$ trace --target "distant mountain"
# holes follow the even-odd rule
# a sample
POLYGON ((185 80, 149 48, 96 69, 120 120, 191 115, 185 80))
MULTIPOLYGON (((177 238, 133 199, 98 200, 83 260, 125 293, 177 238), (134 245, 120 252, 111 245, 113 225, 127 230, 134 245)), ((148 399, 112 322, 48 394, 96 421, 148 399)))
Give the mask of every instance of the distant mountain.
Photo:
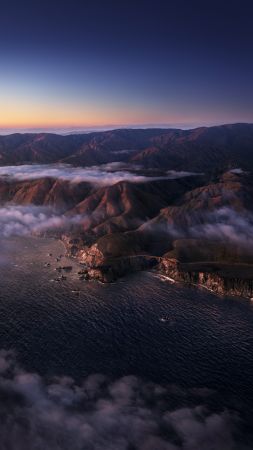
POLYGON ((40 163, 52 163, 67 157, 77 150, 83 143, 85 139, 85 136, 81 137, 69 136, 63 136, 51 134, 13 134, 5 136, 0 136, 0 164, 3 165, 11 164, 40 163))
POLYGON ((0 165, 12 164, 65 162, 69 164, 91 166, 116 161, 122 161, 138 163, 147 168, 155 168, 198 171, 210 171, 219 169, 223 171, 233 168, 240 167, 244 169, 253 169, 253 124, 236 124, 219 126, 208 128, 204 127, 191 130, 163 129, 124 129, 78 135, 72 135, 64 136, 52 134, 16 134, 5 136, 0 136, 0 165))

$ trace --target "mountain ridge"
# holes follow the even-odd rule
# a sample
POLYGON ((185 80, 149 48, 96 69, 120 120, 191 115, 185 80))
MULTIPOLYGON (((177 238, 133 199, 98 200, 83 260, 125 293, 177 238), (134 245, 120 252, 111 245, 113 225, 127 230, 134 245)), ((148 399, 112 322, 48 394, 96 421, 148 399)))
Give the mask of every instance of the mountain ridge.
POLYGON ((248 165, 253 169, 253 154, 252 150, 253 134, 253 124, 239 124, 195 128, 191 130, 169 129, 119 129, 101 132, 64 136, 50 133, 26 134, 17 133, 0 137, 0 165, 35 163, 68 163, 73 165, 90 166, 108 163, 114 161, 122 161, 141 164, 146 168, 168 168, 176 170, 207 170, 210 164, 217 168, 219 164, 223 170, 238 166, 244 168, 248 165))
POLYGON ((196 128, 192 130, 167 129, 123 129, 79 135, 62 136, 53 134, 15 134, 0 138, 0 166, 15 166, 15 170, 0 177, 0 206, 12 208, 33 205, 46 208, 69 221, 68 229, 53 230, 65 243, 70 255, 78 258, 84 264, 84 277, 110 281, 129 272, 157 266, 159 271, 178 280, 205 285, 217 292, 253 296, 253 257, 251 259, 253 235, 253 124, 236 124, 196 128), (90 178, 65 178, 59 169, 56 176, 46 168, 52 165, 65 168, 65 175, 75 167, 94 171, 90 178), (22 172, 22 164, 26 164, 31 168, 35 164, 45 168, 37 173, 35 178, 28 178, 35 169, 22 172), (21 168, 15 179, 16 166, 21 168), (103 177, 107 179, 108 183, 103 184, 103 177), (184 260, 186 253, 189 260, 184 260))

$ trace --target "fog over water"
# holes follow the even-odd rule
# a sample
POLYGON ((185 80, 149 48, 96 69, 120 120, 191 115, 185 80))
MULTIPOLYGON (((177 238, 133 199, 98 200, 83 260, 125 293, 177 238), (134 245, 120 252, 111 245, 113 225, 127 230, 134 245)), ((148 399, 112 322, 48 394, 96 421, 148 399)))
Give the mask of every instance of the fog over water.
POLYGON ((66 217, 68 216, 53 213, 50 208, 32 205, 26 206, 9 205, 5 207, 0 207, 0 238, 7 238, 13 236, 24 236, 34 234, 41 233, 58 229, 62 229, 67 230, 72 225, 80 224, 81 221, 85 219, 85 216, 75 215, 71 217, 66 217))
POLYGON ((7 239, 1 250, 2 260, 0 274, 0 348, 16 353, 0 352, 0 396, 5 399, 0 405, 0 414, 9 419, 1 424, 0 431, 6 442, 18 449, 98 449, 127 450, 132 447, 139 450, 188 449, 250 449, 253 405, 252 386, 253 333, 252 329, 253 305, 248 300, 217 297, 204 291, 169 283, 150 273, 135 274, 110 285, 80 281, 77 274, 79 266, 72 260, 73 269, 64 281, 54 281, 59 274, 54 270, 58 265, 70 264, 66 257, 59 263, 54 259, 65 251, 63 245, 55 240, 21 237, 7 239))

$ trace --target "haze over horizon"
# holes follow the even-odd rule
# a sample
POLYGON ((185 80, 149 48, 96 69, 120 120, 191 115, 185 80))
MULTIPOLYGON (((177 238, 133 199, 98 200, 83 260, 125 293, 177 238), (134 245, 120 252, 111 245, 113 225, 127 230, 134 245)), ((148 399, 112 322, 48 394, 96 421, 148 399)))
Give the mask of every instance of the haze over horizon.
POLYGON ((239 122, 253 122, 253 61, 250 57, 253 41, 251 21, 251 5, 249 1, 223 3, 194 1, 189 4, 186 0, 165 2, 161 0, 120 3, 113 0, 105 2, 51 2, 47 0, 39 4, 26 0, 21 3, 15 0, 1 4, 0 52, 1 60, 0 87, 1 108, 0 115, 0 130, 39 129, 47 130, 56 129, 80 130, 128 127, 164 127, 189 128, 239 122))
MULTIPOLYGON (((73 134, 81 134, 98 133, 107 131, 124 130, 133 130, 158 129, 171 130, 175 129, 188 131, 200 128, 210 128, 218 126, 224 126, 235 125, 240 124, 240 122, 236 123, 230 122, 232 123, 227 123, 199 124, 191 124, 191 126, 187 125, 175 124, 173 126, 164 124, 149 124, 131 125, 133 124, 125 125, 116 125, 94 126, 87 127, 83 126, 77 127, 73 126, 73 127, 15 127, 0 128, 0 136, 6 136, 18 133, 19 134, 42 134, 55 134, 65 136, 73 134)), ((243 124, 247 124, 246 122, 242 123, 243 124)))

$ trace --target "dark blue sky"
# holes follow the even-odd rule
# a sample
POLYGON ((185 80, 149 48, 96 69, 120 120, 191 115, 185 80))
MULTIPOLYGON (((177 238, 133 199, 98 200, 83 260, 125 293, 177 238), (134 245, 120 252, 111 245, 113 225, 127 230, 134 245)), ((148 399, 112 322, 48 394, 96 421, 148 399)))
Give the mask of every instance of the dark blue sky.
POLYGON ((40 1, 2 0, 0 15, 0 102, 0 127, 71 126, 161 124, 184 126, 242 121, 253 122, 253 7, 250 1, 161 1, 101 1, 40 1))

